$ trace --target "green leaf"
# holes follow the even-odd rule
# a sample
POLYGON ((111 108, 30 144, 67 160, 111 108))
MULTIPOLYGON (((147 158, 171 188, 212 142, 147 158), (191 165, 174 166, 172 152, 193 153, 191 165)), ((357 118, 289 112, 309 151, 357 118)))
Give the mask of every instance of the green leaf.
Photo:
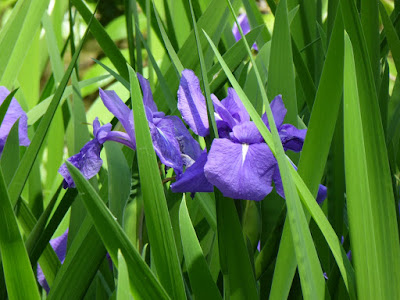
POLYGON ((95 226, 97 231, 114 263, 118 267, 118 250, 120 249, 126 260, 129 273, 130 285, 135 297, 146 299, 168 299, 166 292, 160 285, 138 252, 133 246, 126 235, 93 187, 83 176, 78 169, 68 162, 66 162, 69 170, 76 184, 78 190, 95 226))
POLYGON ((61 82, 57 89, 52 101, 43 117, 43 118, 38 127, 29 147, 22 158, 15 175, 9 185, 9 194, 12 205, 16 204, 17 200, 20 195, 41 147, 54 116, 71 74, 79 55, 88 32, 87 30, 74 56, 73 56, 69 66, 63 77, 61 82))
MULTIPOLYGON (((393 193, 378 194, 382 189, 391 190, 391 182, 382 186, 376 186, 382 184, 377 180, 380 175, 390 179, 387 161, 386 167, 381 165, 379 169, 373 166, 378 157, 371 158, 371 143, 374 138, 370 133, 366 134, 367 123, 372 123, 373 120, 363 121, 362 96, 357 78, 359 74, 356 70, 355 60, 350 39, 346 36, 344 103, 344 131, 346 176, 347 208, 349 217, 350 235, 356 273, 358 297, 365 299, 390 298, 394 299, 400 296, 400 287, 394 282, 398 282, 399 247, 393 193), (384 212, 381 203, 390 203, 393 205, 385 205, 384 212), (375 271, 370 273, 371 268, 375 271)), ((379 134, 383 142, 375 146, 384 146, 383 134, 381 130, 379 134)), ((378 156, 386 156, 386 150, 378 156)))
MULTIPOLYGON (((126 61, 124 57, 98 20, 95 17, 92 22, 91 32, 108 58, 109 58, 119 73, 123 78, 128 79, 128 72, 126 66, 126 61)), ((88 25, 93 14, 82 0, 71 0, 72 3, 76 8, 83 18, 88 25)))
POLYGON ((0 107, 0 124, 2 123, 6 113, 12 100, 12 99, 18 90, 19 89, 15 89, 5 98, 0 107))
POLYGON ((145 112, 139 85, 135 72, 128 66, 130 77, 132 106, 134 117, 137 152, 140 180, 143 197, 144 209, 146 217, 146 224, 150 242, 151 250, 159 279, 162 284, 172 299, 184 299, 186 298, 181 270, 179 263, 177 252, 166 201, 158 167, 156 156, 154 151, 147 118, 145 112))
POLYGON ((0 225, 3 230, 0 230, 0 251, 2 260, 4 275, 6 283, 8 296, 9 299, 40 299, 35 276, 33 273, 26 249, 23 242, 16 218, 14 214, 13 208, 8 195, 6 183, 5 183, 2 170, 0 168, 0 225))
POLYGON ((120 250, 118 250, 118 277, 117 296, 116 300, 129 300, 133 299, 133 298, 130 292, 129 279, 128 268, 125 260, 120 250))
POLYGON ((194 296, 199 299, 222 299, 222 298, 216 285, 212 278, 206 261, 203 254, 202 249, 197 238, 186 204, 185 195, 184 195, 180 205, 179 214, 179 223, 186 266, 194 296))
MULTIPOLYGON (((358 137, 363 143, 364 153, 359 153, 357 160, 348 165, 346 155, 346 182, 348 210, 352 251, 354 248, 354 258, 357 282, 358 298, 370 298, 395 299, 400 297, 400 275, 397 271, 400 267, 400 252, 399 237, 396 214, 398 208, 395 204, 384 134, 374 79, 374 74, 372 69, 365 39, 357 9, 353 1, 341 1, 341 6, 345 27, 348 33, 353 49, 358 97, 358 106, 346 111, 354 118, 357 113, 361 118, 361 124, 355 124, 362 127, 358 129, 351 128, 345 129, 345 142, 347 138, 346 135, 355 130, 362 136, 358 137), (355 178, 348 178, 347 174, 353 163, 362 166, 355 178), (359 202, 361 193, 355 196, 355 190, 361 188, 363 194, 369 189, 368 197, 359 202), (359 174, 364 171, 367 177, 362 179, 359 174), (373 273, 366 270, 367 265, 369 270, 374 269, 373 273), (364 229, 367 236, 362 235, 364 229), (349 192, 353 195, 349 198, 349 192), (350 186, 353 190, 349 191, 350 186)), ((356 146, 362 146, 353 142, 347 145, 347 151, 358 151, 356 146)), ((345 111, 350 108, 345 106, 345 111)))
POLYGON ((110 210, 117 219, 122 227, 123 221, 123 217, 126 203, 130 194, 131 182, 131 173, 124 155, 122 151, 120 146, 115 143, 104 143, 107 158, 108 174, 108 198, 110 210))
POLYGON ((269 67, 268 72, 268 81, 267 90, 268 98, 272 99, 280 93, 288 111, 285 119, 286 123, 297 125, 297 103, 295 81, 295 76, 293 62, 291 35, 290 37, 288 14, 286 0, 282 0, 278 4, 275 17, 274 29, 271 44, 271 50, 269 67))
POLYGON ((24 62, 24 59, 27 53, 26 49, 29 48, 34 38, 36 33, 40 26, 41 17, 48 6, 50 0, 26 0, 24 1, 19 1, 13 10, 12 14, 9 18, 6 25, 0 33, 0 84, 10 87, 12 86, 24 62))

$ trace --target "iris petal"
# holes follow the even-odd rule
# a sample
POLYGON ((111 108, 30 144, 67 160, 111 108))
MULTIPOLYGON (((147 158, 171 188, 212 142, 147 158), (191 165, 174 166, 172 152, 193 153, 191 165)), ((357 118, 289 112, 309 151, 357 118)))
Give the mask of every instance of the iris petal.
POLYGON ((263 139, 259 131, 254 123, 250 121, 249 121, 242 123, 233 127, 233 135, 237 140, 238 142, 243 143, 249 144, 260 143, 264 140, 263 139))
POLYGON ((292 125, 290 124, 283 124, 279 129, 279 135, 285 150, 291 150, 295 152, 297 152, 301 151, 305 138, 307 131, 307 129, 298 129, 292 125))
POLYGON ((189 126, 195 134, 205 137, 209 132, 209 128, 206 105, 205 99, 201 91, 199 81, 197 77, 193 71, 187 69, 182 71, 182 75, 178 92, 178 108, 181 113, 184 120, 189 126))
POLYGON ((209 183, 205 176, 204 171, 204 167, 207 161, 207 153, 205 149, 195 162, 189 167, 185 171, 182 175, 177 176, 177 181, 171 185, 171 190, 176 193, 179 192, 183 193, 184 192, 192 192, 190 193, 199 192, 213 192, 213 184, 209 183))
POLYGON ((144 105, 150 108, 153 112, 157 112, 158 110, 157 106, 154 101, 150 86, 150 85, 147 79, 144 78, 141 74, 137 73, 137 76, 141 86, 143 94, 143 101, 144 105))
POLYGON ((126 105, 118 96, 114 91, 104 91, 101 89, 99 89, 100 96, 104 104, 107 108, 121 123, 131 140, 135 146, 135 135, 134 126, 133 113, 126 105))
POLYGON ((176 139, 179 144, 179 146, 181 153, 189 156, 193 160, 195 160, 201 155, 202 151, 198 143, 191 135, 188 130, 178 116, 168 116, 164 118, 171 120, 173 124, 174 128, 174 134, 176 139))
MULTIPOLYGON (((100 156, 101 144, 95 139, 88 142, 80 151, 80 152, 67 159, 70 163, 80 170, 82 174, 86 179, 90 179, 98 173, 101 167, 103 162, 100 156)), ((75 184, 71 176, 65 163, 59 168, 58 172, 64 177, 63 188, 74 188, 75 184)))
POLYGON ((271 192, 272 188, 271 184, 276 162, 274 157, 266 143, 252 144, 251 145, 235 143, 227 139, 215 139, 211 147, 205 167, 205 175, 209 182, 217 187, 226 197, 230 197, 235 199, 262 200, 265 196, 271 192))
POLYGON ((165 165, 174 169, 177 174, 182 173, 183 164, 179 144, 175 137, 174 126, 172 121, 167 119, 163 119, 158 122, 157 126, 152 123, 149 123, 154 148, 161 162, 165 165))
MULTIPOLYGON (((61 263, 61 265, 64 261, 66 256, 67 247, 68 233, 68 229, 67 229, 64 234, 58 237, 51 240, 50 243, 56 254, 61 263)), ((37 278, 39 283, 46 291, 48 293, 50 289, 40 266, 38 266, 37 273, 37 278)))
POLYGON ((241 123, 246 121, 250 121, 250 117, 248 113, 236 92, 233 88, 228 88, 228 94, 226 98, 221 101, 222 105, 229 111, 232 116, 237 122, 237 123, 241 123))
MULTIPOLYGON (((287 112, 287 110, 284 105, 281 95, 277 95, 270 104, 271 109, 275 122, 276 125, 279 131, 280 126, 282 125, 287 112)), ((266 114, 264 113, 262 117, 262 119, 266 125, 268 129, 270 129, 269 124, 269 122, 266 114)))
MULTIPOLYGON (((17 100, 13 97, 6 113, 0 127, 0 154, 1 154, 9 133, 12 127, 19 118, 18 130, 19 136, 19 144, 23 146, 29 146, 30 142, 27 131, 27 115, 22 109, 17 100)), ((0 86, 0 106, 6 98, 10 93, 4 86, 0 86)))

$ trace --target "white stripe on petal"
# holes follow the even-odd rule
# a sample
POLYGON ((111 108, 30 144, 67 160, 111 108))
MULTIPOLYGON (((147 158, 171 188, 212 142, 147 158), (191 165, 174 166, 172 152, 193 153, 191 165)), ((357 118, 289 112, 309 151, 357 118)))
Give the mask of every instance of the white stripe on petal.
POLYGON ((249 148, 249 145, 247 144, 242 144, 242 165, 243 165, 249 148))

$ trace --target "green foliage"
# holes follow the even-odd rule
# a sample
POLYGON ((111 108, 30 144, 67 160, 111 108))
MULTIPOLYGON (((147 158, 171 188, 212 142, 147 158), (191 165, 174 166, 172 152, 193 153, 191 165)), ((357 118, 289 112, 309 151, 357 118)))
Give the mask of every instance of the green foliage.
POLYGON ((298 299, 400 299, 399 191, 400 187, 400 81, 397 75, 400 67, 399 6, 397 1, 299 0, 264 1, 162 0, 87 1, 83 0, 61 1, 17 0, 0 3, 0 84, 13 92, 0 103, 0 125, 6 118, 14 96, 27 114, 30 144, 27 148, 19 145, 21 118, 1 137, 0 176, 0 252, 1 256, 0 299, 22 299, 298 299), (212 193, 172 193, 170 185, 182 175, 162 165, 155 152, 146 109, 136 71, 148 79, 158 111, 181 118, 177 103, 177 92, 183 69, 192 69, 198 77, 206 103, 211 134, 204 138, 191 134, 207 152, 219 134, 212 92, 221 100, 226 96, 228 87, 233 87, 277 161, 286 197, 285 201, 274 191, 259 203, 227 198, 215 187, 212 193), (58 168, 92 139, 99 139, 92 126, 95 115, 103 126, 110 121, 113 131, 123 131, 121 122, 106 110, 99 96, 98 88, 115 91, 132 111, 136 141, 135 150, 111 141, 101 145, 102 166, 98 174, 89 180, 69 161, 67 166, 77 187, 65 190, 58 168), (269 103, 280 93, 287 109, 285 122, 308 130, 301 153, 285 152, 269 103), (247 13, 251 30, 236 43, 231 28, 243 11, 247 13), (69 228, 66 256, 60 258, 48 242, 69 228), (39 264, 50 288, 49 294, 38 285, 36 273, 39 264), (328 187, 328 198, 321 205, 315 201, 320 183, 328 187), (250 49, 255 42, 259 50, 250 49))

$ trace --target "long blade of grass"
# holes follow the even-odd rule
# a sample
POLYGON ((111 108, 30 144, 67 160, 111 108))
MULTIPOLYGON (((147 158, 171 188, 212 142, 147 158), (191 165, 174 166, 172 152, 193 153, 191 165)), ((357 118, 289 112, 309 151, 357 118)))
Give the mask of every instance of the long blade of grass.
MULTIPOLYGON (((365 124, 362 120, 361 103, 357 81, 355 62, 350 39, 346 37, 344 113, 345 161, 346 168, 347 208, 349 219, 352 254, 354 258, 359 297, 367 299, 388 298, 396 298, 400 295, 398 287, 392 285, 397 278, 396 271, 390 272, 395 268, 399 253, 389 254, 398 248, 398 244, 388 249, 382 247, 383 241, 387 239, 388 231, 380 232, 384 227, 385 220, 377 219, 374 202, 383 200, 382 195, 374 199, 375 195, 372 186, 376 184, 376 180, 372 181, 370 164, 368 154, 368 142, 364 132, 365 124), (375 272, 370 272, 371 268, 375 272)), ((392 200, 392 209, 384 219, 396 218, 394 209, 394 201, 392 200)), ((390 231, 397 231, 397 226, 393 227, 390 231)))
MULTIPOLYGON (((21 193, 36 158, 45 138, 50 125, 59 104, 76 62, 78 58, 88 32, 87 30, 75 54, 72 59, 66 72, 65 72, 61 82, 56 91, 54 97, 37 129, 34 137, 24 155, 12 180, 9 185, 9 189, 10 200, 13 205, 15 205, 21 193)), ((89 23, 88 30, 90 27, 90 21, 89 23)))
POLYGON ((23 242, 16 218, 14 214, 13 207, 8 196, 7 187, 5 183, 2 171, 0 167, 0 223, 2 230, 0 230, 0 250, 7 289, 9 299, 40 299, 35 277, 32 270, 26 249, 23 242))
POLYGON ((83 176, 77 168, 67 162, 68 168, 77 186, 77 188, 92 219, 97 231, 106 247, 108 252, 117 268, 118 266, 118 251, 120 248, 127 262, 131 289, 136 297, 144 299, 169 299, 166 293, 141 257, 137 250, 133 246, 126 235, 93 187, 83 176))
POLYGON ((139 172, 145 212, 146 216, 146 223, 154 261, 160 281, 170 296, 174 299, 184 299, 186 298, 181 270, 179 263, 177 252, 166 201, 157 163, 156 156, 154 151, 149 128, 143 104, 139 85, 135 72, 128 66, 130 76, 132 107, 134 116, 139 172))
MULTIPOLYGON (((354 251, 354 258, 357 282, 357 290, 359 298, 369 298, 395 299, 400 297, 400 275, 397 271, 400 267, 400 252, 399 237, 396 214, 398 208, 395 204, 390 171, 384 134, 373 73, 365 39, 357 9, 353 1, 341 1, 341 7, 345 26, 353 47, 359 103, 357 110, 361 120, 362 138, 364 145, 364 161, 357 161, 365 170, 367 178, 363 182, 358 174, 355 178, 345 178, 350 181, 346 185, 347 189, 351 187, 353 191, 358 188, 369 189, 369 196, 361 202, 359 196, 348 197, 348 210, 350 225, 351 244, 354 251), (361 229, 369 229, 366 237, 362 238, 361 229), (361 184, 369 184, 362 188, 361 184), (367 271, 366 266, 370 267, 367 271), (371 268, 375 271, 370 272, 371 268)), ((346 173, 353 167, 346 163, 346 173)), ((348 130, 354 130, 354 128, 349 128, 345 130, 345 137, 348 130)), ((357 111, 350 111, 354 115, 357 111)), ((353 151, 357 150, 352 147, 353 151)))
POLYGON ((185 194, 180 205, 179 214, 179 219, 180 229, 185 260, 192 289, 196 298, 201 299, 222 299, 218 289, 211 275, 198 240, 186 205, 185 194))
POLYGON ((277 7, 275 18, 274 29, 272 37, 271 45, 270 62, 268 72, 269 74, 268 79, 267 92, 268 98, 273 99, 276 95, 281 94, 287 110, 287 114, 285 118, 286 123, 297 125, 297 103, 294 68, 293 64, 292 47, 291 38, 289 28, 288 14, 286 0, 280 1, 277 7))
POLYGON ((9 20, 9 26, 4 27, 0 36, 0 84, 9 87, 13 85, 21 68, 27 53, 26 49, 30 46, 40 25, 41 18, 45 10, 48 6, 50 0, 26 0, 20 2, 13 11, 12 15, 9 20))
MULTIPOLYGON (((104 28, 95 17, 92 22, 91 32, 96 39, 102 49, 118 71, 121 76, 127 80, 128 78, 128 72, 126 66, 126 61, 124 57, 109 35, 107 33, 104 28)), ((82 0, 70 0, 79 12, 87 24, 89 24, 93 14, 82 0)))
POLYGON ((118 250, 118 278, 117 295, 116 299, 119 300, 129 300, 133 299, 131 293, 130 294, 129 275, 127 265, 125 260, 120 250, 118 250))

